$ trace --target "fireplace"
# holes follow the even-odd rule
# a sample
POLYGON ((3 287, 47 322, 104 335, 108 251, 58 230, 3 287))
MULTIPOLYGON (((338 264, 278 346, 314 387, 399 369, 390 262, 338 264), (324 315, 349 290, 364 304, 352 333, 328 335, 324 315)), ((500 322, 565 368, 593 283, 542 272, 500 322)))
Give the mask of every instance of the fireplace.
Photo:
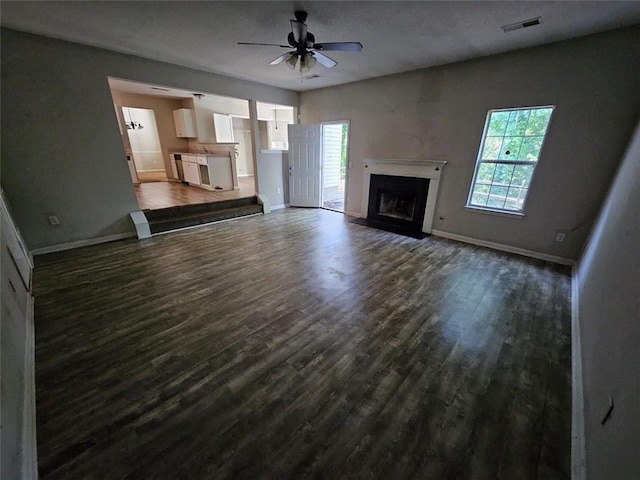
POLYGON ((426 201, 429 185, 429 179, 410 177, 372 174, 370 178, 370 183, 367 220, 371 221, 371 226, 390 227, 396 231, 414 236, 422 234, 422 226, 426 205, 426 201))
POLYGON ((442 168, 447 163, 443 161, 431 161, 388 159, 365 159, 364 164, 364 177, 361 214, 359 219, 353 220, 358 223, 418 238, 424 238, 431 230, 442 168))

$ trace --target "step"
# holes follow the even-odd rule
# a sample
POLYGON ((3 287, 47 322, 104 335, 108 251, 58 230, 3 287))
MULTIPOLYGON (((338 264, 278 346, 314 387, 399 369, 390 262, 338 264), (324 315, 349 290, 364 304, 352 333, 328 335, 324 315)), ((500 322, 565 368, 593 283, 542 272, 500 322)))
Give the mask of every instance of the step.
POLYGON ((149 222, 163 219, 180 217, 190 215, 207 212, 226 210, 232 208, 254 205, 258 204, 256 196, 250 197, 198 204, 195 204, 171 207, 153 210, 144 210, 144 213, 149 222))
POLYGON ((219 221, 251 215, 263 213, 262 205, 255 204, 241 206, 224 209, 218 209, 211 211, 200 212, 183 215, 177 215, 171 218, 167 217, 161 219, 149 220, 149 226, 152 234, 212 223, 219 221))

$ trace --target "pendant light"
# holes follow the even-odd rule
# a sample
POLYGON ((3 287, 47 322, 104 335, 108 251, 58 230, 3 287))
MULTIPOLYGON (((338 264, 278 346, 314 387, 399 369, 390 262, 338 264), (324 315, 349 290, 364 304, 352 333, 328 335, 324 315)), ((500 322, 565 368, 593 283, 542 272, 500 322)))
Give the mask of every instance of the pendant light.
POLYGON ((140 122, 134 121, 132 119, 131 108, 129 107, 124 107, 126 108, 129 115, 129 122, 125 122, 125 124, 128 130, 139 130, 144 128, 143 126, 140 122))

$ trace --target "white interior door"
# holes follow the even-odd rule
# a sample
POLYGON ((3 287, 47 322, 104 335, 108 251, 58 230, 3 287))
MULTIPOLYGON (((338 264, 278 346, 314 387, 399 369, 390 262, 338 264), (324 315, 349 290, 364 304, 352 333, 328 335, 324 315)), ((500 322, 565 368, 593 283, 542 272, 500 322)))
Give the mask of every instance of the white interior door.
POLYGON ((289 152, 289 189, 291 206, 306 207, 321 207, 321 125, 310 125, 288 124, 289 152))

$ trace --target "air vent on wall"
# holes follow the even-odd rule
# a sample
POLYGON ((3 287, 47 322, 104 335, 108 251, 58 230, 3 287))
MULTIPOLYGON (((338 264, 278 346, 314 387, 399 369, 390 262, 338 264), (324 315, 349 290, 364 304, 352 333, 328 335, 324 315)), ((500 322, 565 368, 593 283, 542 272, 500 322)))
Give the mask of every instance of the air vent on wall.
POLYGON ((542 23, 541 17, 538 17, 522 21, 508 25, 502 26, 501 28, 505 34, 506 33, 517 30, 538 25, 542 23))

